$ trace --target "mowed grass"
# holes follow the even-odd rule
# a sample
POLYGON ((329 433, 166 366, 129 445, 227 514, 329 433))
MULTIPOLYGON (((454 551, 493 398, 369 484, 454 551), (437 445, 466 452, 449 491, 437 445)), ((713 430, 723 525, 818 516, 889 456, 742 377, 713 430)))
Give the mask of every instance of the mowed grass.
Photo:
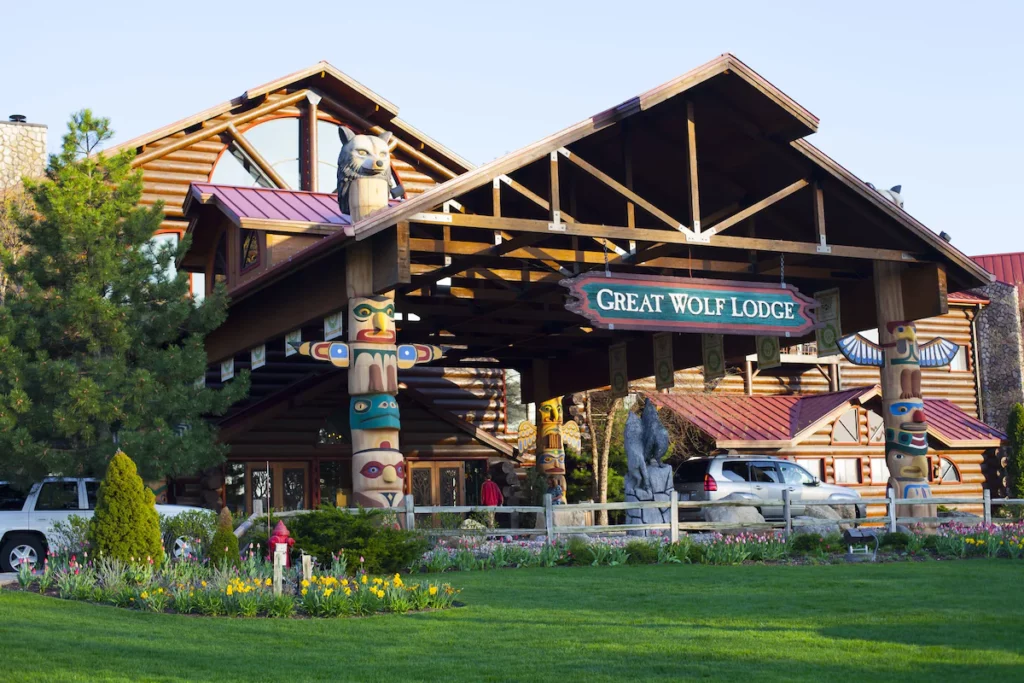
POLYGON ((465 607, 444 612, 327 620, 216 619, 142 613, 5 591, 0 594, 0 656, 4 681, 74 680, 359 681, 464 680, 468 681, 771 680, 840 683, 865 680, 922 681, 1024 681, 1024 562, 978 560, 875 565, 706 567, 687 565, 506 570, 451 574, 444 577, 464 589, 465 607))

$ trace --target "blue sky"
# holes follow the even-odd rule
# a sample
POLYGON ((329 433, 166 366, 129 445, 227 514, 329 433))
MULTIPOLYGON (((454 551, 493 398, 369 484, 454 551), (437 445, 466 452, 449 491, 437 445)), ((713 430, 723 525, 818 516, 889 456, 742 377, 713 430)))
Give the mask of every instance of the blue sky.
POLYGON ((955 246, 970 254, 1024 250, 1024 226, 1016 201, 1024 185, 1024 91, 1022 87, 1024 2, 927 3, 653 2, 449 2, 323 3, 271 2, 221 3, 95 2, 85 5, 58 0, 45 3, 9 3, 5 10, 4 53, 0 61, 0 115, 20 113, 51 127, 51 148, 58 142, 69 113, 86 106, 112 119, 122 141, 240 94, 244 90, 325 59, 399 106, 401 117, 478 164, 500 156, 684 72, 724 52, 732 52, 821 119, 820 131, 809 139, 863 179, 882 187, 902 183, 907 210, 934 230, 950 232, 955 246))

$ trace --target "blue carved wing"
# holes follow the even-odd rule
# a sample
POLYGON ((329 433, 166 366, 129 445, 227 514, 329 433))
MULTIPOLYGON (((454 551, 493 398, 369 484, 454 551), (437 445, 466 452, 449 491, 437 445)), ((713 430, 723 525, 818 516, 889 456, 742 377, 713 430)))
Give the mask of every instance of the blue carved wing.
POLYGON ((939 367, 947 365, 951 362, 957 353, 960 347, 956 344, 942 337, 938 337, 928 342, 919 346, 919 364, 923 367, 939 367))
POLYGON ((881 348, 869 340, 858 334, 854 334, 839 339, 836 344, 843 356, 852 363, 856 365, 865 365, 881 367, 884 365, 884 356, 881 348))

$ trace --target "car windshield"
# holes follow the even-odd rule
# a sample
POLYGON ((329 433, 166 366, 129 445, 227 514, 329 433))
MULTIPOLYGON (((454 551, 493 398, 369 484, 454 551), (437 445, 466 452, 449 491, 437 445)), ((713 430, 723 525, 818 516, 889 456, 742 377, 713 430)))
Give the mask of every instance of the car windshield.
POLYGON ((784 480, 786 484, 812 484, 814 480, 810 474, 802 468, 790 463, 778 463, 782 470, 784 480))
POLYGON ((676 481, 683 483, 699 483, 703 482, 708 466, 708 460, 703 460, 691 459, 682 463, 676 472, 675 477, 676 481))

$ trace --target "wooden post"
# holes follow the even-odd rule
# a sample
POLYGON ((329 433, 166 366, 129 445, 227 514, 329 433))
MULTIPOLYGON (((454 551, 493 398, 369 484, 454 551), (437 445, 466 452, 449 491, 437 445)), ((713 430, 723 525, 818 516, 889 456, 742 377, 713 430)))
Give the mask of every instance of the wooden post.
POLYGON ((670 498, 671 503, 670 512, 670 542, 673 544, 678 543, 679 539, 679 508, 678 510, 679 501, 678 492, 673 488, 670 498))
POLYGON ((992 513, 991 490, 986 488, 983 492, 984 506, 984 523, 987 525, 992 523, 992 513))
POLYGON ((283 575, 283 570, 287 549, 287 544, 276 544, 273 556, 273 595, 278 596, 282 595, 283 575))
POLYGON ((928 481, 927 426, 921 387, 921 374, 916 333, 913 323, 905 320, 902 279, 903 263, 875 261, 874 266, 874 281, 878 332, 883 358, 880 374, 881 380, 883 416, 886 439, 886 460, 890 475, 887 485, 898 499, 910 499, 921 502, 904 506, 899 512, 911 517, 936 517, 936 507, 925 502, 932 495, 928 481))
POLYGON ((306 115, 307 141, 306 152, 304 161, 306 166, 304 175, 306 181, 304 189, 313 192, 317 192, 318 180, 318 105, 321 99, 316 93, 310 93, 307 97, 306 115))
POLYGON ((302 575, 304 580, 310 580, 312 573, 312 558, 310 555, 303 553, 301 557, 302 567, 302 575))
POLYGON ((550 210, 549 219, 552 225, 558 226, 561 222, 560 199, 559 173, 558 168, 558 151, 550 152, 550 210))
POLYGON ((787 488, 782 490, 783 500, 783 507, 785 527, 784 528, 784 536, 788 539, 792 532, 791 498, 790 492, 787 488))
POLYGON ((405 500, 405 526, 406 530, 411 530, 415 529, 415 513, 414 500, 412 494, 407 494, 405 500))
POLYGON ((552 497, 550 493, 545 493, 544 497, 545 517, 545 526, 547 542, 548 546, 554 543, 554 518, 552 497))
POLYGON ((895 533, 897 529, 897 521, 896 500, 895 491, 891 488, 887 488, 887 497, 886 497, 889 515, 889 531, 895 533))
POLYGON ((692 228, 695 233, 701 233, 699 190, 697 168, 697 150, 695 136, 695 126, 694 109, 692 101, 688 101, 686 110, 687 122, 688 164, 690 209, 692 228))

